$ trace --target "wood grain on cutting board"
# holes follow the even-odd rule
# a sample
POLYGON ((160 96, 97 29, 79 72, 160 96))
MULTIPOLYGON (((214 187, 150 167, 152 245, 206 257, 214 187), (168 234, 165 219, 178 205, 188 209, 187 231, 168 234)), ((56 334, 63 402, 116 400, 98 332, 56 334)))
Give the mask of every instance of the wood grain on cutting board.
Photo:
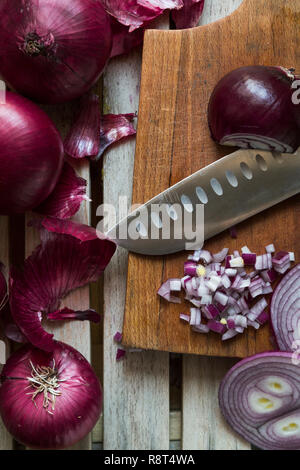
MULTIPOLYGON (((244 0, 243 4, 230 16, 215 23, 186 31, 147 31, 145 36, 138 130, 134 172, 133 203, 142 203, 219 157, 234 150, 218 146, 211 140, 207 124, 207 106, 210 94, 218 80, 231 70, 244 65, 280 65, 300 71, 300 0, 244 0)), ((195 333, 178 318, 181 311, 188 311, 189 305, 185 302, 180 305, 170 304, 157 296, 156 292, 163 281, 170 277, 181 277, 187 252, 164 257, 148 257, 130 254, 129 259, 125 316, 123 334, 124 344, 140 348, 217 356, 243 357, 258 352, 272 349, 268 326, 256 332, 251 328, 241 336, 222 344, 219 336, 213 333, 203 335, 195 333)), ((296 259, 300 260, 300 243, 297 229, 300 210, 300 198, 297 196, 238 225, 238 239, 232 240, 227 232, 219 235, 205 244, 208 249, 217 251, 225 246, 233 250, 246 244, 254 251, 263 253, 265 245, 273 242, 278 249, 295 251, 296 259)))

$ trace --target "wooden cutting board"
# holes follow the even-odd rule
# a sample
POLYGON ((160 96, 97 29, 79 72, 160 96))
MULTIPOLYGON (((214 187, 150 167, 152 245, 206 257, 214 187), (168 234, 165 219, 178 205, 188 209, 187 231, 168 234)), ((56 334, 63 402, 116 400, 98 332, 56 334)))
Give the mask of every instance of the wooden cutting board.
MULTIPOLYGON (((221 156, 234 150, 220 147, 211 140, 207 124, 207 107, 210 94, 220 78, 233 69, 247 65, 280 65, 300 71, 300 0, 246 0, 231 16, 211 24, 185 31, 168 31, 150 30, 145 33, 139 116, 134 176, 133 203, 142 203, 221 156)), ((156 295, 157 290, 165 279, 183 276, 183 264, 187 256, 187 252, 163 257, 149 257, 130 254, 129 259, 126 302, 123 335, 123 345, 138 348, 215 356, 242 357, 273 348, 268 325, 256 332, 252 327, 244 334, 222 344, 219 334, 212 333, 205 335, 192 332, 190 327, 179 319, 179 312, 188 312, 189 304, 170 304, 156 295)), ((255 252, 264 252, 264 246, 272 242, 278 250, 295 251, 296 259, 300 261, 300 239, 299 235, 300 197, 296 196, 248 220, 237 227, 237 240, 232 239, 227 231, 206 242, 206 248, 214 252, 224 247, 239 249, 246 244, 255 252)))

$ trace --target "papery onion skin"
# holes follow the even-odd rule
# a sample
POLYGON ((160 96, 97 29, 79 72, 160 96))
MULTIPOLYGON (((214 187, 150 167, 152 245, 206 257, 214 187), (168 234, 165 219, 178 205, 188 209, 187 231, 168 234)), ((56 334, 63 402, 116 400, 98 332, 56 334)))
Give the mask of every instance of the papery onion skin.
POLYGON ((75 215, 79 210, 83 200, 88 200, 87 193, 87 181, 77 175, 73 168, 65 161, 58 181, 53 191, 42 204, 35 208, 35 212, 48 216, 55 217, 61 219, 67 219, 75 215))
POLYGON ((223 380, 220 386, 219 393, 219 403, 223 416, 232 428, 248 441, 261 449, 270 450, 300 450, 300 433, 297 439, 291 442, 287 436, 281 439, 270 436, 261 435, 260 429, 268 422, 279 419, 294 410, 300 411, 300 386, 299 361, 295 361, 295 357, 292 353, 286 352, 265 352, 242 360, 232 367, 223 380), (251 410, 247 397, 249 397, 249 393, 255 391, 264 396, 264 392, 271 400, 282 399, 279 407, 274 406, 274 411, 269 411, 258 413, 251 410), (291 385, 291 393, 283 393, 280 398, 280 392, 274 391, 271 393, 262 389, 262 380, 270 377, 278 377, 280 381, 284 381, 291 385), (259 382, 259 389, 257 386, 259 382))
POLYGON ((98 279, 108 264, 116 249, 116 243, 106 237, 101 238, 94 228, 67 220, 48 218, 42 220, 40 230, 42 242, 25 261, 23 270, 12 269, 10 275, 10 306, 13 319, 24 335, 33 345, 45 351, 52 352, 55 345, 52 334, 45 331, 41 323, 42 314, 48 314, 59 309, 60 301, 70 292, 98 279))
POLYGON ((216 141, 223 145, 236 146, 244 148, 255 148, 265 150, 273 150, 293 153, 300 145, 300 105, 293 104, 292 97, 294 90, 291 86, 295 77, 292 72, 282 67, 260 66, 247 66, 234 70, 222 78, 217 84, 211 95, 208 108, 208 122, 212 137, 216 141))
POLYGON ((82 95, 89 90, 99 77, 110 56, 112 44, 112 36, 109 18, 99 0, 2 0, 0 10, 0 72, 3 78, 17 91, 39 102, 46 103, 60 103, 74 99, 82 95))
POLYGON ((100 416, 102 405, 102 392, 100 383, 88 361, 77 351, 69 345, 60 342, 56 342, 53 354, 47 354, 29 345, 25 345, 10 357, 3 369, 1 374, 2 384, 0 388, 0 414, 5 425, 14 438, 23 444, 34 449, 62 449, 72 446, 82 439, 92 430, 100 416), (37 396, 34 403, 29 393, 35 389, 26 388, 29 384, 27 377, 31 376, 32 369, 30 364, 49 367, 53 367, 53 358, 58 372, 58 378, 65 381, 60 383, 61 396, 56 397, 55 409, 48 408, 54 414, 49 414, 43 406, 42 393, 37 396), (11 380, 4 377, 19 377, 24 380, 11 380))
POLYGON ((48 116, 38 106, 27 99, 11 92, 6 92, 6 103, 0 104, 0 138, 1 142, 0 163, 0 214, 5 215, 24 212, 35 208, 47 198, 53 190, 61 173, 64 157, 62 140, 56 128, 48 116))
POLYGON ((177 29, 183 29, 196 27, 198 24, 204 8, 205 0, 183 0, 183 6, 180 10, 172 10, 171 15, 177 29))

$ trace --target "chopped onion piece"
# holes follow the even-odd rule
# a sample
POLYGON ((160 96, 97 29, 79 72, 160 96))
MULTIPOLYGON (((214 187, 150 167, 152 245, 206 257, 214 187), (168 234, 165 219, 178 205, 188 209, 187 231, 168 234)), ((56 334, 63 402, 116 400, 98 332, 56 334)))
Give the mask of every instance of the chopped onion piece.
POLYGON ((234 268, 244 267, 244 261, 242 257, 238 257, 231 259, 229 262, 229 267, 234 268))
POLYGON ((267 253, 274 253, 275 251, 275 249, 274 244, 270 244, 265 247, 267 253))
POLYGON ((200 324, 200 325, 193 326, 192 329, 194 331, 198 333, 209 333, 210 330, 208 326, 204 324, 200 324))
POLYGON ((295 253, 293 252, 289 252, 289 257, 291 262, 295 261, 295 253))
POLYGON ((221 323, 221 322, 213 320, 209 320, 207 323, 207 326, 210 330, 220 334, 226 333, 224 332, 227 330, 226 326, 221 323))
POLYGON ((218 302, 219 303, 223 306, 225 306, 227 304, 228 300, 228 296, 219 291, 215 293, 214 297, 214 301, 218 302))
POLYGON ((190 321, 190 316, 186 314, 182 313, 180 313, 180 319, 189 323, 190 321))
POLYGON ((220 263, 223 262, 228 253, 229 249, 227 248, 223 248, 221 251, 215 254, 213 254, 213 261, 216 262, 220 263))

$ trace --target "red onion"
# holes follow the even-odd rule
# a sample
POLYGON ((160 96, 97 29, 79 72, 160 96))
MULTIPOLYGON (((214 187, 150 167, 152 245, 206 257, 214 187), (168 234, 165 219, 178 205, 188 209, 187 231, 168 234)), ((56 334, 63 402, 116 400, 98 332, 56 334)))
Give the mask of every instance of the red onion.
POLYGON ((288 352, 267 352, 244 359, 230 369, 221 384, 219 392, 219 403, 224 417, 234 430, 247 440, 259 448, 269 450, 300 450, 300 388, 298 359, 288 352))
POLYGON ((11 356, 2 370, 1 378, 2 384, 0 388, 0 414, 5 425, 14 438, 26 446, 37 449, 62 449, 72 446, 86 436, 94 427, 100 415, 102 404, 102 393, 100 384, 93 370, 87 360, 77 351, 69 345, 59 342, 55 342, 55 347, 52 353, 48 354, 29 345, 24 346, 11 356))
POLYGON ((292 72, 281 67, 249 66, 234 70, 221 79, 216 86, 211 96, 208 111, 208 122, 213 139, 223 145, 228 145, 246 148, 253 148, 286 152, 293 152, 300 146, 300 105, 293 104, 292 98, 293 90, 291 86, 295 78, 292 72))
MULTIPOLYGON (((13 319, 24 335, 33 345, 45 351, 52 351, 55 346, 53 336, 45 331, 41 323, 43 313, 47 315, 57 311, 61 300, 71 291, 98 279, 108 264, 116 249, 115 243, 107 238, 98 238, 101 234, 91 227, 73 222, 51 218, 46 218, 42 221, 41 234, 42 242, 26 260, 22 271, 12 270, 10 278, 10 306, 13 319)), ((72 312, 73 316, 80 319, 91 319, 91 313, 82 318, 82 312, 72 312)), ((53 315, 62 319, 66 319, 67 311, 63 310, 53 315)))
POLYGON ((0 72, 3 78, 16 90, 40 102, 54 103, 63 102, 77 98, 89 90, 99 77, 110 55, 112 43, 110 20, 99 0, 2 0, 0 10, 0 72))
POLYGON ((61 173, 63 162, 63 145, 59 134, 52 122, 45 113, 36 105, 25 98, 10 92, 6 92, 6 104, 0 104, 0 138, 1 142, 0 165, 1 182, 0 187, 0 214, 22 213, 38 206, 48 197, 55 187, 61 173))
POLYGON ((297 342, 300 338, 300 312, 299 308, 300 296, 300 264, 298 264, 283 277, 277 286, 272 297, 271 306, 271 320, 274 332, 279 349, 285 351, 293 351, 294 348, 298 349, 299 346, 297 342))

